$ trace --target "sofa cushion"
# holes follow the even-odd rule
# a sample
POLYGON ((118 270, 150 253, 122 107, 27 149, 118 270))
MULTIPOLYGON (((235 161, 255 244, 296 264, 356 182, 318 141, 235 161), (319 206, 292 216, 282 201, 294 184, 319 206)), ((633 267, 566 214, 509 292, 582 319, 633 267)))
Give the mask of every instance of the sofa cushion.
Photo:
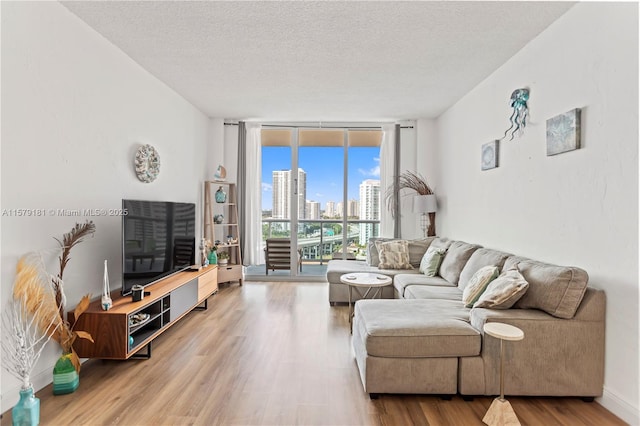
POLYGON ((438 275, 438 271, 443 258, 446 252, 446 249, 434 247, 429 247, 422 257, 419 268, 420 273, 424 274, 425 276, 432 277, 438 275))
POLYGON ((358 272, 380 273, 392 277, 398 274, 412 275, 411 274, 419 275, 418 270, 392 270, 382 269, 368 265, 367 265, 365 261, 343 260, 330 260, 327 265, 327 280, 329 283, 345 285, 341 283, 340 278, 343 274, 358 272))
POLYGON ((430 246, 431 248, 431 246, 439 248, 448 249, 452 242, 452 241, 448 239, 445 237, 436 237, 432 242, 430 246))
POLYGON ((462 297, 462 291, 458 288, 454 286, 436 286, 414 285, 410 285, 404 288, 404 299, 442 299, 447 300, 460 301, 462 297))
POLYGON ((413 267, 419 267, 424 254, 430 246, 433 241, 434 241, 435 237, 427 237, 429 238, 421 239, 408 240, 408 245, 410 262, 413 267))
POLYGON ((513 307, 525 309, 532 308, 539 309, 559 318, 569 319, 573 318, 582 300, 588 284, 588 275, 586 271, 576 267, 565 267, 548 264, 541 262, 519 258, 517 265, 524 278, 529 284, 529 288, 522 298, 513 307))
POLYGON ((500 274, 500 276, 491 282, 473 305, 474 308, 509 309, 525 294, 529 285, 517 268, 515 267, 500 274))
POLYGON ((497 266, 490 265, 480 268, 469 281, 468 285, 464 289, 462 293, 462 300, 466 307, 471 308, 486 289, 490 282, 497 278, 499 274, 499 270, 497 266))
POLYGON ((464 290, 472 276, 481 268, 487 266, 497 266, 500 272, 506 260, 510 255, 501 251, 485 248, 480 248, 473 253, 460 273, 458 284, 461 290, 464 290))
POLYGON ((440 267, 439 275, 450 282, 457 285, 459 280, 460 274, 462 270, 471 256, 481 246, 473 244, 469 244, 461 241, 453 241, 449 247, 440 267))
POLYGON ((380 262, 378 267, 382 269, 414 269, 409 262, 408 242, 405 240, 393 240, 388 242, 376 241, 375 243, 379 256, 380 262))
POLYGON ((354 332, 354 336, 359 334, 365 341, 366 352, 369 356, 406 358, 425 357, 447 357, 474 356, 480 353, 481 342, 480 333, 469 324, 469 309, 465 308, 461 301, 441 300, 361 300, 356 302, 354 324, 358 329, 358 333, 354 332))
POLYGON ((440 277, 428 277, 422 274, 417 273, 416 269, 411 271, 406 271, 396 274, 393 278, 394 283, 393 284, 399 298, 403 298, 406 287, 411 285, 432 287, 433 286, 439 286, 454 287, 452 284, 440 277))

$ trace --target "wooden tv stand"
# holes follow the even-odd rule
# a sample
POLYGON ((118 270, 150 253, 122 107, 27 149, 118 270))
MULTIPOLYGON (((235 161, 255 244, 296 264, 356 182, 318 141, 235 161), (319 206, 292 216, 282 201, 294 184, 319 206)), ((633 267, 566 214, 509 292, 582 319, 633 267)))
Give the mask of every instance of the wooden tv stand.
MULTIPOLYGON (((151 342, 190 311, 204 303, 203 309, 206 309, 208 297, 217 292, 217 266, 207 266, 198 271, 190 271, 180 272, 145 288, 145 292, 151 292, 138 302, 132 302, 131 295, 122 297, 119 290, 111 293, 113 305, 109 311, 102 310, 99 299, 92 302, 87 310, 79 318, 73 329, 89 332, 94 340, 94 343, 84 339, 76 339, 73 346, 80 358, 126 359, 136 356, 142 348, 147 347, 147 352, 144 357, 151 357, 151 342), (149 314, 149 319, 140 324, 133 324, 132 317, 138 313, 149 314), (130 345, 130 337, 134 339, 130 345)), ((73 323, 74 314, 72 310, 68 315, 70 322, 73 323)))

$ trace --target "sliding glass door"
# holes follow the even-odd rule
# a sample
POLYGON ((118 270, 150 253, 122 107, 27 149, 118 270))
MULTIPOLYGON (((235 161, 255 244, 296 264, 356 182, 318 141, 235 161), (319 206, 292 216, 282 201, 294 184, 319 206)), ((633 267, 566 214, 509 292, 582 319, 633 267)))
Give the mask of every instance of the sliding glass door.
POLYGON ((381 131, 377 129, 320 129, 298 128, 267 128, 262 130, 262 194, 263 240, 270 238, 288 238, 291 242, 290 268, 285 270, 270 270, 264 265, 249 271, 249 275, 262 274, 273 276, 325 276, 327 262, 332 259, 356 260, 364 258, 364 249, 369 238, 379 235, 380 205, 380 187, 379 168, 381 131))

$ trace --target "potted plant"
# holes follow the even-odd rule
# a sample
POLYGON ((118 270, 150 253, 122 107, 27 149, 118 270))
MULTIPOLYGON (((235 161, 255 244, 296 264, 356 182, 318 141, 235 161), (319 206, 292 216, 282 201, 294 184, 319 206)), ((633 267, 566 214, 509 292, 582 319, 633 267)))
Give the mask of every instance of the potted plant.
POLYGON ((218 264, 221 266, 226 266, 228 263, 230 257, 228 252, 226 251, 220 251, 218 254, 218 264))

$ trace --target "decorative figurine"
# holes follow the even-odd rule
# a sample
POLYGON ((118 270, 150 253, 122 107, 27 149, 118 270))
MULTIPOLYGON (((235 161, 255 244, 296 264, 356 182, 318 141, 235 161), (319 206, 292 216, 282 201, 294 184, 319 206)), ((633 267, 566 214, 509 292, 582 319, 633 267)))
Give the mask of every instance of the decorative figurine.
POLYGON ((104 263, 103 287, 103 293, 101 299, 101 306, 103 310, 108 311, 112 307, 113 303, 110 297, 110 293, 108 273, 107 264, 107 260, 105 260, 104 263))
POLYGON ((516 133, 522 133, 526 125, 526 121, 528 114, 528 107, 527 102, 529 98, 529 89, 525 88, 520 88, 512 92, 511 97, 511 102, 510 106, 513 108, 513 112, 509 119, 511 125, 505 132, 501 140, 505 138, 511 130, 511 136, 510 140, 513 140, 516 133))
POLYGON ((225 181, 226 179, 226 170, 224 166, 220 165, 219 165, 216 171, 214 176, 216 181, 225 181))

